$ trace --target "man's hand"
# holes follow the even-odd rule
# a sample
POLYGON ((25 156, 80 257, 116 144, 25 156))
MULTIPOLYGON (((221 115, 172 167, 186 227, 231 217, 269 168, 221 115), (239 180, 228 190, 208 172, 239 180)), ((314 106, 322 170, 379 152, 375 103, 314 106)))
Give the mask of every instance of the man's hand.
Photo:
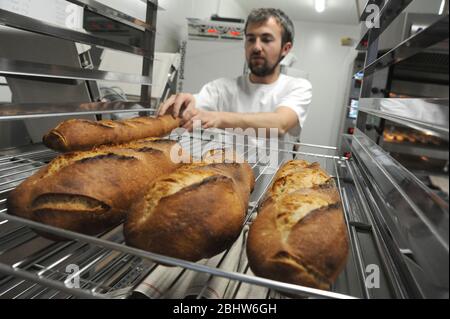
POLYGON ((164 102, 160 107, 158 113, 158 117, 167 113, 171 113, 175 117, 182 117, 184 123, 189 122, 195 114, 195 99, 193 95, 188 93, 182 93, 173 95, 164 102))
POLYGON ((196 121, 200 120, 203 129, 215 128, 219 128, 221 124, 221 121, 220 112, 205 111, 200 109, 195 109, 192 114, 193 114, 193 117, 184 124, 183 127, 189 131, 193 131, 193 122, 196 121))

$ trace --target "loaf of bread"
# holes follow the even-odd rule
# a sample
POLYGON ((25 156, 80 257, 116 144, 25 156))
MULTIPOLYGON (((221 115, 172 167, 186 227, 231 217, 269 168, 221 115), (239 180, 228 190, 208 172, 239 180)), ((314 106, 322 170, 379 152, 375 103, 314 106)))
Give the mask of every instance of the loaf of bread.
POLYGON ((197 261, 201 259, 211 257, 230 247, 239 235, 243 225, 247 209, 250 194, 254 186, 255 181, 252 169, 247 163, 224 163, 222 150, 209 152, 203 159, 202 163, 184 165, 172 173, 157 180, 147 191, 144 197, 133 206, 128 215, 124 227, 124 233, 127 244, 144 250, 190 261, 197 261))
POLYGON ((142 139, 150 137, 162 137, 168 134, 180 125, 180 119, 172 117, 172 115, 165 115, 157 118, 145 117, 140 117, 131 119, 114 121, 110 120, 93 121, 82 119, 73 119, 62 122, 43 137, 43 143, 50 148, 61 152, 65 152, 89 150, 97 146, 108 144, 118 144, 130 142, 134 140, 142 139))
POLYGON ((129 208, 135 199, 140 196, 151 182, 157 178, 173 171, 180 165, 171 161, 170 153, 177 142, 166 140, 160 140, 149 139, 113 147, 102 147, 91 151, 68 153, 59 156, 22 183, 14 190, 10 194, 7 200, 8 213, 57 227, 86 234, 93 235, 103 232, 123 221, 129 208))
POLYGON ((348 240, 343 213, 340 202, 340 196, 332 178, 323 171, 317 163, 311 164, 305 161, 291 161, 282 167, 275 176, 272 184, 262 204, 258 210, 258 215, 250 227, 247 245, 247 253, 250 267, 256 275, 275 280, 321 289, 328 290, 346 264, 348 252, 348 240))

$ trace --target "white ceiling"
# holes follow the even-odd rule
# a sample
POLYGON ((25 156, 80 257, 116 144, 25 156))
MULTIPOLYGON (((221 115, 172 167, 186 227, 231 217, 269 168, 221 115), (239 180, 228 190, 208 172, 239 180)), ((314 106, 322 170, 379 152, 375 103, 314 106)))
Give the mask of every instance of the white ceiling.
POLYGON ((359 16, 357 9, 356 2, 359 1, 363 9, 367 0, 327 0, 327 6, 325 12, 321 13, 317 13, 314 8, 314 0, 244 0, 239 2, 243 8, 248 11, 254 8, 263 7, 274 7, 283 10, 292 20, 303 21, 308 21, 324 23, 351 24, 358 24, 359 16))
MULTIPOLYGON (((314 0, 242 0, 238 2, 248 13, 251 9, 261 7, 275 7, 281 9, 290 16, 292 20, 325 23, 347 24, 354 25, 359 24, 359 17, 368 0, 327 0, 327 7, 324 13, 317 13, 314 8, 314 0)), ((414 0, 405 11, 420 13, 438 13, 442 0, 414 0)))

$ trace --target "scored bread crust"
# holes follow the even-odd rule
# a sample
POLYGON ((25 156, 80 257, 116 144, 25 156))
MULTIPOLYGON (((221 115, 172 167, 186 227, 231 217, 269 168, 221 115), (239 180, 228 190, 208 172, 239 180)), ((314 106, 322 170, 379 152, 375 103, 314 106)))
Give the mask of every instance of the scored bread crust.
POLYGON ((162 137, 168 134, 180 125, 180 118, 175 118, 171 115, 165 115, 157 118, 145 117, 140 117, 124 120, 110 120, 94 121, 82 119, 73 119, 62 122, 43 137, 43 143, 50 148, 61 152, 65 152, 89 150, 100 145, 111 144, 120 144, 150 137, 162 137))
POLYGON ((172 173, 155 181, 142 200, 138 201, 131 209, 124 226, 124 235, 128 245, 156 253, 191 261, 197 261, 204 258, 209 258, 230 247, 239 235, 245 218, 250 194, 255 182, 252 168, 246 163, 212 163, 205 161, 201 163, 183 166, 172 173))
POLYGON ((267 192, 265 198, 271 197, 276 198, 279 196, 294 192, 300 189, 322 187, 330 187, 334 186, 334 180, 322 169, 318 163, 311 163, 301 160, 295 160, 287 163, 276 173, 273 183, 267 192))
POLYGON ((85 152, 77 152, 60 155, 45 167, 26 180, 10 193, 7 202, 9 213, 57 227, 92 235, 105 231, 119 223, 124 219, 130 205, 145 190, 145 186, 158 177, 171 172, 181 165, 171 161, 169 156, 171 148, 177 144, 173 141, 162 141, 146 140, 132 145, 111 147, 85 152))
POLYGON ((276 175, 273 183, 263 203, 259 208, 257 217, 250 227, 247 244, 247 253, 250 267, 256 275, 285 282, 321 289, 328 290, 345 266, 348 253, 348 241, 344 218, 339 195, 333 181, 316 163, 310 164, 304 161, 292 161, 283 166, 276 175))

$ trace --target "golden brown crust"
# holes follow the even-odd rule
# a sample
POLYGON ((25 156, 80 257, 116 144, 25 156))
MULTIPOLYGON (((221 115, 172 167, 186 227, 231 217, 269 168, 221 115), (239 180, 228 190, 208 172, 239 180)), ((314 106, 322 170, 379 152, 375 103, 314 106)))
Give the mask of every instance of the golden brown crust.
POLYGON ((332 179, 325 171, 321 169, 319 163, 309 163, 305 161, 295 160, 287 163, 278 171, 274 178, 274 181, 271 186, 266 195, 266 197, 275 197, 297 191, 297 190, 306 188, 327 187, 334 187, 334 183, 332 179))
POLYGON ((348 252, 348 241, 343 213, 338 192, 334 184, 330 182, 330 178, 322 178, 323 171, 317 169, 317 164, 309 164, 302 161, 293 161, 284 166, 277 174, 268 196, 258 211, 258 216, 250 228, 247 245, 247 253, 251 269, 257 275, 285 282, 321 289, 329 289, 331 285, 345 266, 348 252), (311 185, 310 189, 301 187, 306 185, 311 185))
POLYGON ((132 209, 129 219, 125 225, 124 231, 127 244, 146 250, 186 260, 195 261, 213 256, 230 246, 239 234, 244 218, 245 210, 239 198, 231 180, 225 177, 214 175, 199 183, 193 185, 173 194, 162 198, 152 210, 148 218, 142 219, 135 212, 139 211, 139 206, 132 209), (217 196, 221 194, 221 201, 214 201, 208 196, 217 196))
POLYGON ((250 191, 254 184, 254 173, 248 164, 226 163, 203 163, 185 165, 169 175, 161 178, 154 182, 142 200, 138 201, 131 209, 124 226, 124 233, 127 244, 146 250, 191 261, 196 261, 214 256, 230 246, 238 236, 241 230, 247 209, 250 191))
POLYGON ((180 165, 170 161, 170 150, 174 143, 160 143, 156 141, 148 141, 134 149, 128 145, 123 147, 118 146, 85 152, 79 152, 63 154, 56 158, 48 165, 26 180, 10 193, 7 203, 9 213, 58 227, 92 235, 102 232, 116 225, 125 218, 126 213, 136 197, 142 195, 147 185, 160 176, 170 173, 180 165))
POLYGON ((125 143, 149 137, 161 137, 168 134, 180 125, 180 119, 172 117, 171 115, 165 115, 157 118, 142 117, 125 120, 111 121, 112 120, 94 121, 79 119, 73 119, 62 122, 43 137, 43 143, 48 147, 55 150, 63 152, 78 151, 89 150, 97 146, 114 143, 119 144, 125 143))

